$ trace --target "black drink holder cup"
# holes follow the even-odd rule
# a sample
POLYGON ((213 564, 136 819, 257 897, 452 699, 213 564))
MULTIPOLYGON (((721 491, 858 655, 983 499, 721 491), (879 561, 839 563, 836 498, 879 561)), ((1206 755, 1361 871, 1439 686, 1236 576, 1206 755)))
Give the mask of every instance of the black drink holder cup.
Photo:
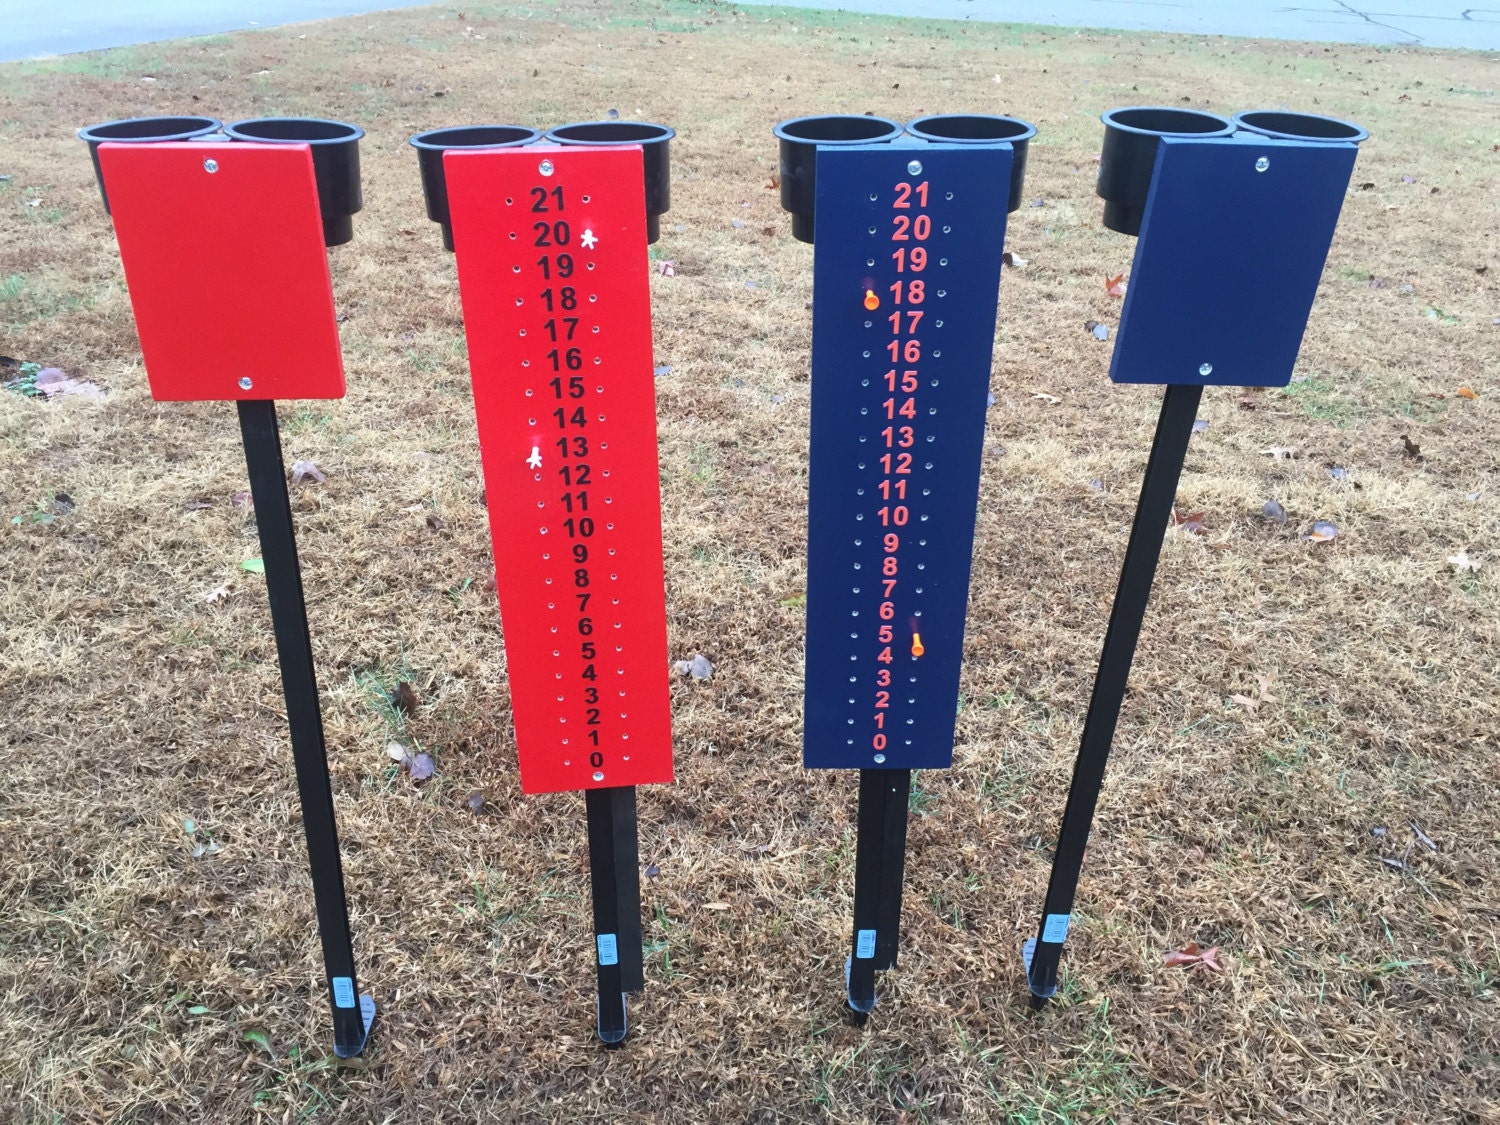
POLYGON ((1355 158, 1350 149, 1369 137, 1361 126, 1334 118, 1276 110, 1246 111, 1228 119, 1204 111, 1148 106, 1113 109, 1101 115, 1105 130, 1097 184, 1106 228, 1134 237, 1150 232, 1138 242, 1109 374, 1114 382, 1165 384, 1165 391, 1085 719, 1038 929, 1022 948, 1032 1008, 1041 1008, 1058 991, 1060 955, 1068 935, 1084 855, 1177 487, 1204 385, 1286 385, 1308 316, 1355 158), (1251 296, 1263 297, 1247 327, 1242 309, 1251 296), (1169 152, 1164 142, 1206 141, 1169 152), (1177 354, 1198 349, 1206 333, 1212 342, 1197 354, 1177 354), (1233 350, 1215 346, 1224 339, 1240 341, 1233 350), (1223 284, 1205 285, 1206 277, 1226 279, 1223 284))
POLYGON ((106 214, 110 214, 110 206, 98 155, 98 148, 101 143, 155 143, 188 141, 210 136, 222 130, 222 124, 218 119, 199 116, 170 116, 124 119, 102 123, 80 129, 77 135, 87 143, 106 214))
POLYGON ((772 131, 778 141, 780 196, 781 206, 792 215, 792 234, 796 240, 811 244, 814 240, 814 211, 816 196, 816 160, 818 147, 830 145, 866 145, 892 142, 902 135, 902 125, 889 119, 860 115, 826 115, 789 119, 776 125, 772 131))
POLYGON ((325 243, 328 248, 349 242, 353 236, 352 216, 362 208, 358 141, 364 136, 363 130, 351 124, 324 119, 287 117, 246 119, 226 126, 223 132, 233 140, 260 143, 307 144, 311 149, 325 243))
POLYGON ((524 146, 535 142, 543 136, 538 129, 517 125, 477 125, 439 128, 418 133, 410 138, 409 143, 417 150, 425 202, 429 219, 441 225, 444 248, 451 252, 454 248, 443 159, 445 152, 451 149, 473 150, 524 146))
POLYGON ((670 210, 670 142, 675 136, 675 129, 655 123, 607 120, 566 124, 549 130, 544 137, 547 141, 563 145, 619 146, 624 145, 640 145, 643 151, 646 207, 646 233, 648 245, 657 242, 660 236, 660 216, 670 210))
POLYGON ((1036 136, 1036 127, 1022 120, 1005 116, 972 114, 946 114, 921 117, 908 122, 905 129, 909 135, 935 143, 958 144, 992 144, 1009 141, 1013 150, 1011 178, 1007 194, 1007 213, 1015 212, 1020 206, 1024 192, 1024 180, 1029 140, 1036 136))

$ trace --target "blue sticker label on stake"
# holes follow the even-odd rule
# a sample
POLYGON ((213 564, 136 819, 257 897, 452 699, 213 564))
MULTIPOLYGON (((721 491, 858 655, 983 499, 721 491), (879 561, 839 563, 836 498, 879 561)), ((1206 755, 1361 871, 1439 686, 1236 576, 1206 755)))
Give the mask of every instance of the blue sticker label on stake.
POLYGON ((335 1003, 338 1008, 354 1008, 356 1003, 355 991, 353 981, 350 977, 341 976, 330 979, 335 1003))
POLYGON ((1053 914, 1046 917, 1042 933, 1042 940, 1047 942, 1060 944, 1064 942, 1067 936, 1070 924, 1070 914, 1053 914))
POLYGON ((876 931, 871 928, 857 931, 856 956, 861 959, 869 959, 874 957, 876 942, 876 931))
POLYGON ((611 966, 618 964, 618 951, 616 934, 611 933, 597 935, 598 963, 604 966, 611 966))

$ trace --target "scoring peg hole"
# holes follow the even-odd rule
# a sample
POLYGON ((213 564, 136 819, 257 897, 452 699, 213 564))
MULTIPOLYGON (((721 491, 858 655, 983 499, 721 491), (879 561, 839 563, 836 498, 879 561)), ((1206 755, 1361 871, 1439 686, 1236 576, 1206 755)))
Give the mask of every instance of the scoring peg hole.
POLYGON ((597 302, 597 295, 591 294, 589 297, 589 302, 593 303, 597 302))
POLYGON ((861 387, 869 387, 869 380, 864 378, 861 382, 861 387))
POLYGON ((630 755, 622 755, 622 760, 626 762, 630 761, 630 755))
POLYGON ((545 507, 545 502, 542 500, 538 500, 537 505, 539 509, 545 507))
POLYGON ((558 628, 556 627, 552 627, 550 631, 554 634, 558 632, 558 628))
POLYGON ((606 417, 602 414, 598 416, 598 420, 601 424, 606 421, 606 417))
POLYGON ((534 474, 534 480, 539 483, 542 479, 541 473, 536 473, 538 474, 534 474))
POLYGON ((525 390, 525 397, 533 397, 533 390, 529 388, 525 390))
POLYGON ((515 232, 509 232, 509 240, 516 240, 517 236, 515 232))
POLYGON ((587 204, 591 202, 591 197, 588 195, 583 195, 581 198, 582 203, 587 204))
POLYGON ((558 650, 554 650, 553 653, 554 657, 560 657, 560 651, 558 650))
POLYGON ((950 191, 946 193, 945 198, 948 200, 952 200, 954 197, 954 193, 950 191))
POLYGON ((522 363, 522 367, 527 369, 530 365, 530 361, 523 358, 522 363))
POLYGON ((592 775, 593 780, 597 782, 603 781, 605 774, 601 771, 595 771, 592 775))
POLYGON ((947 258, 941 258, 938 265, 946 267, 949 263, 947 258))
POLYGON ((597 334, 600 332, 600 328, 598 325, 594 325, 591 330, 593 334, 597 334))
POLYGON ((938 319, 935 323, 936 327, 940 328, 944 326, 944 320, 938 319))
POLYGON ((846 745, 854 745, 854 740, 851 738, 846 740, 846 745))
POLYGON ((602 362, 602 357, 595 356, 593 361, 595 365, 600 365, 602 362))
POLYGON ((604 391, 604 387, 601 385, 596 386, 596 393, 602 394, 604 391))
POLYGON ((927 462, 923 465, 926 470, 930 470, 934 467, 932 462, 927 462))
POLYGON ((878 194, 871 192, 868 199, 872 202, 878 201, 878 194))
POLYGON ((550 561, 550 553, 545 551, 542 555, 543 561, 550 561))
POLYGON ((874 756, 874 761, 878 764, 884 763, 886 760, 886 755, 882 753, 876 753, 874 756))
POLYGON ((875 261, 873 258, 869 258, 866 263, 867 267, 872 267, 875 265, 875 261))
POLYGON ((855 517, 857 521, 861 521, 865 518, 863 513, 857 513, 855 517))
POLYGON ((873 322, 869 320, 864 321, 864 326, 867 330, 873 326, 873 322))
POLYGON ((511 197, 507 197, 504 203, 508 206, 512 206, 514 203, 514 199, 511 197))
POLYGON ((586 268, 591 271, 595 269, 595 262, 589 262, 586 264, 586 268))
POLYGON ((611 523, 606 523, 606 530, 610 530, 610 531, 614 530, 614 525, 611 523))
POLYGON ((521 328, 518 333, 520 337, 524 337, 527 335, 527 331, 525 328, 521 328))
POLYGON ((520 274, 522 267, 519 265, 513 265, 512 268, 513 273, 520 274))
POLYGON ((945 289, 938 289, 935 294, 940 298, 944 298, 947 294, 945 289))
POLYGON ((515 304, 518 308, 524 304, 524 299, 520 297, 515 297, 515 304))
POLYGON ((537 422, 535 418, 528 419, 528 424, 533 427, 537 425, 537 422))
POLYGON ((877 232, 877 228, 873 226, 868 228, 868 233, 871 235, 875 235, 877 232))
POLYGON ((548 528, 544 527, 539 528, 540 533, 544 535, 548 534, 548 528))

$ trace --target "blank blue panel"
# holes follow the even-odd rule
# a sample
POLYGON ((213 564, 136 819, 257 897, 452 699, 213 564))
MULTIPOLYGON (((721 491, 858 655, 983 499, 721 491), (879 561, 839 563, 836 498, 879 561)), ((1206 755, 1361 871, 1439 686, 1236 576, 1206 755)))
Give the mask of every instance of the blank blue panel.
POLYGON ((1117 383, 1280 386, 1288 385, 1358 150, 1354 144, 1293 142, 1242 134, 1210 140, 1162 138, 1126 295, 1109 377, 1117 383))
POLYGON ((951 764, 981 458, 1012 154, 1010 146, 910 144, 824 148, 818 152, 813 322, 804 763, 809 768, 945 768, 951 764))

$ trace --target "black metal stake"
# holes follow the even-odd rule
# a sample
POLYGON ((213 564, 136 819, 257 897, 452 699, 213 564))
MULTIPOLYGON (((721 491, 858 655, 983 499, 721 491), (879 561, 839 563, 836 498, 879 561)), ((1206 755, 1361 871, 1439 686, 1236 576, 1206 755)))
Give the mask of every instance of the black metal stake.
POLYGON ((1056 992, 1059 961, 1066 936, 1090 830, 1164 538, 1202 392, 1202 386, 1171 385, 1166 388, 1104 643, 1060 831, 1037 937, 1027 941, 1023 952, 1033 1008, 1041 1008, 1056 992))
POLYGON ((862 769, 860 775, 856 854, 853 949, 846 966, 847 999, 851 1009, 861 1021, 875 1005, 874 972, 896 967, 898 948, 911 770, 862 769))
POLYGON ((346 901, 314 665, 274 401, 239 401, 238 408, 285 699, 334 1028, 334 1051, 342 1059, 362 1053, 376 1011, 372 995, 359 993, 346 901))
POLYGON ((628 1031, 625 993, 643 990, 644 982, 635 786, 588 789, 585 794, 588 831, 597 972, 597 1037, 611 1047, 622 1043, 628 1031))

